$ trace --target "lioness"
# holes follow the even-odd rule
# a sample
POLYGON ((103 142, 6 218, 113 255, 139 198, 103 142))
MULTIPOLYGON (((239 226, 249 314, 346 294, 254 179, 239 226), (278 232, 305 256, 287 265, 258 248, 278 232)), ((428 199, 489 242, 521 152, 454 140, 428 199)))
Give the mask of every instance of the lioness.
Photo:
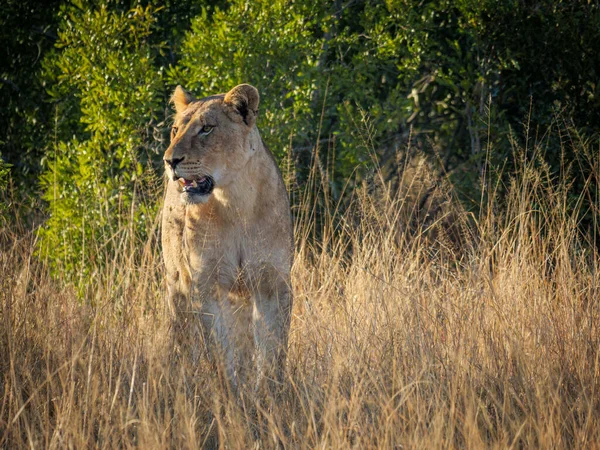
POLYGON ((168 299, 177 320, 189 312, 200 317, 205 341, 214 344, 234 389, 239 383, 239 374, 255 363, 257 388, 263 378, 281 379, 286 350, 292 303, 290 288, 290 272, 293 254, 292 223, 288 198, 281 174, 272 155, 263 142, 256 125, 260 93, 252 85, 242 84, 223 94, 197 99, 177 85, 171 100, 176 111, 169 147, 164 155, 167 183, 162 226, 162 245, 167 274, 168 299))

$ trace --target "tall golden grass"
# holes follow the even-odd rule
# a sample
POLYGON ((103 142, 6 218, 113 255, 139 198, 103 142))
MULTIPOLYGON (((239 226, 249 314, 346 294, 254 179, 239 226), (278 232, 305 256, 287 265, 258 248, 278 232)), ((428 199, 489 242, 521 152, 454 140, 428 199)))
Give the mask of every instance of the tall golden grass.
POLYGON ((585 215, 598 225, 600 194, 592 189, 600 178, 597 149, 576 140, 565 151, 578 151, 588 168, 590 182, 574 196, 567 172, 552 177, 535 155, 544 149, 514 149, 521 166, 508 186, 493 185, 482 171, 486 191, 478 215, 466 213, 453 198, 453 190, 447 179, 432 190, 427 184, 427 164, 403 171, 396 190, 377 180, 356 190, 343 209, 327 195, 327 180, 312 172, 313 196, 298 200, 296 210, 296 256, 293 271, 294 306, 285 388, 271 407, 244 408, 225 391, 218 375, 203 357, 196 361, 177 351, 169 339, 157 221, 149 220, 150 240, 137 243, 124 225, 120 238, 122 249, 106 264, 95 268, 82 300, 61 277, 51 277, 45 263, 35 258, 36 232, 14 223, 1 229, 0 281, 0 447, 7 448, 303 448, 600 448, 600 258, 594 242, 596 230, 582 233, 579 218, 585 215), (502 202, 494 193, 503 188, 502 202))

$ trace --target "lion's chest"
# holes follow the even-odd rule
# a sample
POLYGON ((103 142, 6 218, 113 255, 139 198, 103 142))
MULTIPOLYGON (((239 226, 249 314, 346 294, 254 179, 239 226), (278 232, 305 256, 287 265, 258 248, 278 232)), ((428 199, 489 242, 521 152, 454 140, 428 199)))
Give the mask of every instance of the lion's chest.
POLYGON ((200 224, 192 222, 187 223, 182 241, 182 252, 185 256, 194 287, 211 294, 222 294, 226 293, 242 300, 248 300, 257 284, 264 261, 259 252, 259 244, 260 238, 251 230, 206 223, 200 224))

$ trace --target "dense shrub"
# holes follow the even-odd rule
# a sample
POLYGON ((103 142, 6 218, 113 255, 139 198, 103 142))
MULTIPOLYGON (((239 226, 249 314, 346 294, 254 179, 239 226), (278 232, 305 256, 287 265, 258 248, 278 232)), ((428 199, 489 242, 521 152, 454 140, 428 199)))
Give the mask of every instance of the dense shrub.
POLYGON ((55 264, 70 273, 86 275, 88 258, 104 258, 103 254, 86 253, 86 240, 108 239, 106 250, 109 255, 114 246, 110 242, 121 231, 143 232, 143 215, 154 208, 155 194, 147 188, 154 187, 150 157, 159 152, 153 133, 163 107, 159 75, 153 65, 152 47, 148 43, 154 21, 154 9, 138 7, 126 13, 101 8, 86 11, 67 9, 58 36, 59 53, 46 60, 46 75, 51 82, 50 93, 67 119, 61 126, 74 127, 73 121, 78 120, 77 134, 66 140, 61 140, 48 152, 46 160, 47 169, 42 176, 42 184, 51 214, 42 232, 42 250, 55 264), (143 200, 149 194, 153 200, 148 204, 143 200))

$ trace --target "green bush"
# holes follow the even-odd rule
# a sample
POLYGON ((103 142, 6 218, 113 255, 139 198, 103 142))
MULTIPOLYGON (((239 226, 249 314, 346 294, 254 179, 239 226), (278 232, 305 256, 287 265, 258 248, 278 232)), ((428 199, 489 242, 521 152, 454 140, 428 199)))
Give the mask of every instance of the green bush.
POLYGON ((54 267, 86 279, 91 263, 101 263, 114 249, 113 243, 124 231, 142 235, 145 230, 144 216, 155 203, 156 193, 148 192, 153 175, 151 160, 153 155, 159 152, 159 142, 152 137, 163 105, 160 75, 153 65, 153 47, 148 43, 154 22, 154 9, 138 7, 125 13, 101 7, 93 10, 65 9, 63 21, 58 34, 57 52, 45 61, 50 94, 55 100, 62 115, 61 126, 77 131, 71 139, 57 142, 46 158, 46 169, 42 176, 42 184, 49 207, 50 216, 43 229, 41 245, 42 254, 49 258, 54 267), (153 200, 147 204, 144 199, 149 194, 153 200))

